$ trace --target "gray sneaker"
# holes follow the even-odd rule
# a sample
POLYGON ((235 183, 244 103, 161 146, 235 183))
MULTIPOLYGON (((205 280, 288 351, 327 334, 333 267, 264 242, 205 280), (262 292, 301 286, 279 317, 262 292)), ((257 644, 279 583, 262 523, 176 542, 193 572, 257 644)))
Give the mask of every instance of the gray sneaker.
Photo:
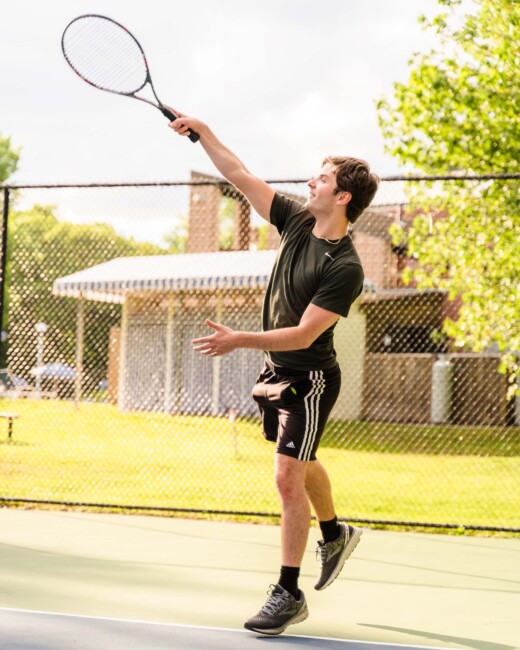
POLYGON ((244 625, 246 629, 268 635, 277 635, 282 633, 289 625, 303 621, 308 617, 308 611, 307 606, 303 592, 300 589, 300 597, 298 600, 278 584, 270 586, 269 597, 259 612, 253 617, 248 620, 244 625))
POLYGON ((322 541, 318 541, 316 552, 317 559, 321 560, 321 574, 314 588, 317 590, 322 590, 329 586, 337 577, 341 571, 346 561, 357 545, 363 532, 362 529, 343 523, 339 523, 341 531, 339 536, 336 540, 326 543, 322 541))

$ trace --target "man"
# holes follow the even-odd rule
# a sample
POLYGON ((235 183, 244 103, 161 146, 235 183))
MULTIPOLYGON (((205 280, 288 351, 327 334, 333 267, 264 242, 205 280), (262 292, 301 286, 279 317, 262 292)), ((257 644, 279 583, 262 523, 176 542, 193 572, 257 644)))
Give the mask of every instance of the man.
POLYGON ((279 579, 261 610, 244 624, 247 629, 270 635, 280 634, 291 624, 306 620, 308 613, 305 596, 298 586, 300 568, 307 542, 312 503, 324 538, 318 544, 322 571, 314 589, 321 590, 332 584, 359 540, 362 530, 337 521, 328 474, 316 457, 316 451, 328 417, 339 393, 341 379, 333 344, 333 330, 340 316, 347 316, 352 303, 362 291, 364 271, 347 230, 374 198, 379 180, 364 161, 351 158, 327 158, 317 176, 308 182, 309 198, 304 206, 275 192, 272 187, 249 172, 237 156, 224 146, 203 122, 174 111, 180 117, 169 125, 178 134, 186 136, 190 129, 200 134, 200 143, 221 174, 246 197, 260 216, 276 226, 281 236, 281 243, 265 297, 263 309, 263 332, 235 331, 223 325, 205 320, 215 333, 193 340, 194 349, 207 356, 220 356, 241 347, 265 350, 265 365, 253 390, 253 396, 260 407, 265 438, 276 443, 275 480, 281 504, 281 567, 279 579))

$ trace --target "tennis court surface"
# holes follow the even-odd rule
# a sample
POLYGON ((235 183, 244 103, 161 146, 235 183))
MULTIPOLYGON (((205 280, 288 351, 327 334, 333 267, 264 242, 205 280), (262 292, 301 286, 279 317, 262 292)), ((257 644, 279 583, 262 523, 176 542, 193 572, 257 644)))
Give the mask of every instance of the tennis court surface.
POLYGON ((279 528, 274 526, 75 512, 0 509, 0 649, 5 650, 120 650, 199 649, 239 650, 280 648, 367 649, 434 647, 471 648, 478 650, 512 650, 520 648, 520 540, 400 533, 367 530, 338 580, 322 593, 312 588, 319 568, 313 553, 319 531, 313 527, 303 565, 301 585, 307 597, 310 617, 278 637, 264 637, 243 630, 242 623, 262 606, 269 584, 276 576, 279 563, 279 528))

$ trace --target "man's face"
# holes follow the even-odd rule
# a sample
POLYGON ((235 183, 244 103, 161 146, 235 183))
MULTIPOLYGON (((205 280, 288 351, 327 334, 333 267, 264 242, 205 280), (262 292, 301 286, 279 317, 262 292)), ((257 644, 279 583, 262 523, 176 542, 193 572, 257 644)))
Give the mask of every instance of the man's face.
POLYGON ((325 163, 316 177, 308 181, 309 195, 305 206, 312 212, 329 212, 337 202, 337 196, 334 192, 336 188, 336 178, 335 173, 336 167, 331 163, 325 163))

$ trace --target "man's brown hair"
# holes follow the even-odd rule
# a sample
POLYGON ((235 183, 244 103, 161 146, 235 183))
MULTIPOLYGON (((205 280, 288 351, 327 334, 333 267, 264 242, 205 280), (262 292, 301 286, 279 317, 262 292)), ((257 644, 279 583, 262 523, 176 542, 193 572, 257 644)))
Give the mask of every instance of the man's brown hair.
POLYGON ((369 165, 366 161, 350 157, 345 157, 329 156, 324 160, 322 164, 330 163, 336 167, 335 171, 337 188, 335 194, 345 191, 350 193, 352 197, 346 207, 346 214, 349 222, 354 223, 371 202, 374 197, 377 190, 380 179, 376 174, 371 172, 369 165))

